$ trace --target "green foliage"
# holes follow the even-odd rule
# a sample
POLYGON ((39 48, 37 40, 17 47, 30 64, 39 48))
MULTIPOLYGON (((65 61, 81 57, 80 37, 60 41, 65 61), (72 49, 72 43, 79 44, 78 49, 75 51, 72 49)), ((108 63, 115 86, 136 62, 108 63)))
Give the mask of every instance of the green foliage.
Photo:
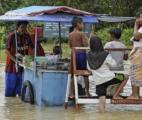
POLYGON ((97 31, 96 34, 96 35, 102 39, 103 44, 104 44, 109 41, 109 33, 108 32, 110 28, 108 26, 107 28, 103 28, 97 31))
MULTIPOLYGON (((122 30, 122 34, 121 39, 124 44, 128 46, 130 46, 130 38, 132 37, 133 33, 133 29, 131 28, 125 28, 122 30)), ((107 27, 107 28, 100 29, 100 30, 96 32, 96 35, 102 39, 103 44, 106 44, 104 43, 109 42, 110 39, 109 34, 108 32, 111 27, 107 27)))
POLYGON ((29 6, 34 5, 49 5, 54 6, 52 5, 61 6, 68 6, 83 10, 88 11, 94 13, 105 14, 109 14, 119 16, 133 16, 138 8, 142 6, 142 0, 0 0, 0 13, 2 14, 9 10, 12 10, 17 8, 29 6))
POLYGON ((4 44, 5 42, 4 43, 5 37, 5 33, 4 35, 5 27, 0 27, 0 49, 4 48, 4 44))
POLYGON ((44 36, 42 39, 41 37, 41 42, 44 43, 48 42, 47 41, 47 40, 44 36))
POLYGON ((130 44, 130 39, 133 35, 133 29, 131 28, 127 28, 122 31, 122 33, 123 31, 122 36, 121 38, 128 47, 130 44))

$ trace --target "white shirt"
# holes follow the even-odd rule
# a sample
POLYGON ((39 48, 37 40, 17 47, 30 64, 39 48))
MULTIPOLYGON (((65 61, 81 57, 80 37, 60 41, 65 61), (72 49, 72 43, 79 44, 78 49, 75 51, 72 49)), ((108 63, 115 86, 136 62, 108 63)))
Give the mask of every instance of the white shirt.
MULTIPOLYGON (((140 41, 133 41, 133 46, 134 48, 138 47, 142 47, 142 39, 138 40, 140 41)), ((137 31, 142 34, 142 27, 140 27, 141 28, 137 31)))
POLYGON ((89 66, 89 63, 88 66, 88 71, 89 69, 92 73, 92 77, 95 82, 96 86, 97 85, 104 83, 113 79, 114 77, 115 79, 115 74, 111 71, 109 70, 109 66, 113 66, 117 64, 116 63, 115 61, 110 54, 106 57, 106 58, 104 62, 100 68, 96 70, 91 69, 89 66))
MULTIPOLYGON (((134 52, 135 52, 137 47, 142 47, 142 39, 141 39, 138 41, 133 41, 134 37, 133 37, 129 40, 133 42, 133 48, 130 53, 131 56, 134 52)), ((140 27, 141 28, 137 31, 142 34, 142 27, 140 27)))
MULTIPOLYGON (((110 67, 110 69, 115 70, 123 70, 123 60, 125 52, 126 51, 109 51, 109 52, 114 60, 116 61, 117 65, 113 67, 110 67)), ((126 48, 126 47, 122 42, 118 41, 112 41, 107 43, 106 43, 104 47, 106 50, 106 48, 108 49, 111 48, 109 49, 116 48, 126 48)))

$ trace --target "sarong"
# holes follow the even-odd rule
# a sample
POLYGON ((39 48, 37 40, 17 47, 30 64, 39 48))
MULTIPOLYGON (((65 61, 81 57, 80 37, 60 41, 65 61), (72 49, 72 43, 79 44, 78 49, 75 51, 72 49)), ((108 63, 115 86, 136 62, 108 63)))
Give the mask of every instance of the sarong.
POLYGON ((138 48, 134 54, 130 57, 131 64, 130 69, 130 78, 132 85, 138 86, 142 86, 142 48, 138 48))

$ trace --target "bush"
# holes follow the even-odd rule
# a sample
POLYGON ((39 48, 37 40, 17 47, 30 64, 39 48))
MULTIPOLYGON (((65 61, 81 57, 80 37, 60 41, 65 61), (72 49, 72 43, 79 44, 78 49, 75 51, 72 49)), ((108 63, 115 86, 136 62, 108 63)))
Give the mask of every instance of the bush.
MULTIPOLYGON (((121 39, 124 44, 128 46, 130 46, 130 38, 132 37, 133 33, 133 28, 126 28, 122 30, 122 34, 121 39)), ((103 28, 103 29, 97 31, 96 34, 96 35, 102 39, 103 44, 104 44, 109 41, 110 41, 109 35, 108 31, 112 28, 108 27, 107 28, 103 28)))
POLYGON ((5 38, 6 40, 5 31, 5 27, 0 27, 0 49, 3 49, 5 46, 5 38))
POLYGON ((124 29, 122 32, 122 34, 121 38, 127 46, 130 46, 131 42, 130 43, 130 39, 133 35, 133 29, 131 28, 126 28, 128 29, 124 29))
POLYGON ((104 44, 109 41, 109 36, 108 32, 110 28, 105 28, 98 30, 96 33, 96 35, 102 39, 103 44, 104 44))

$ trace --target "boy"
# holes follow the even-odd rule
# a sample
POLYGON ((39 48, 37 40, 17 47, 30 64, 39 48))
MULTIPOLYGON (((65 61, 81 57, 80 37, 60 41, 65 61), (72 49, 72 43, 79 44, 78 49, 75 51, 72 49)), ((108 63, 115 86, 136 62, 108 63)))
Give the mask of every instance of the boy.
MULTIPOLYGON (((122 49, 127 47, 120 41, 121 34, 121 30, 118 28, 113 28, 115 29, 111 29, 109 32, 111 41, 105 44, 104 48, 107 49, 119 48, 122 49)), ((111 57, 116 61, 117 65, 113 67, 110 67, 110 70, 124 70, 123 61, 125 55, 126 57, 126 52, 124 51, 111 51, 110 49, 109 53, 113 56, 111 57)))
MULTIPOLYGON (((87 47, 88 45, 88 39, 86 35, 84 35, 86 34, 82 32, 84 25, 83 27, 83 22, 82 18, 78 17, 74 17, 72 23, 72 28, 73 28, 71 33, 69 35, 69 44, 71 49, 75 47, 87 47)), ((85 70, 87 69, 86 58, 86 52, 84 51, 80 51, 76 52, 76 64, 77 69, 81 70, 85 70)), ((89 81, 88 77, 84 76, 85 82, 86 96, 90 96, 89 91, 89 81)), ((73 67, 73 65, 71 61, 71 65, 70 69, 72 73, 73 67)), ((71 58, 72 60, 72 56, 71 54, 71 58)), ((73 94, 72 92, 71 94, 73 94)), ((72 90, 73 92, 73 89, 72 90)))

